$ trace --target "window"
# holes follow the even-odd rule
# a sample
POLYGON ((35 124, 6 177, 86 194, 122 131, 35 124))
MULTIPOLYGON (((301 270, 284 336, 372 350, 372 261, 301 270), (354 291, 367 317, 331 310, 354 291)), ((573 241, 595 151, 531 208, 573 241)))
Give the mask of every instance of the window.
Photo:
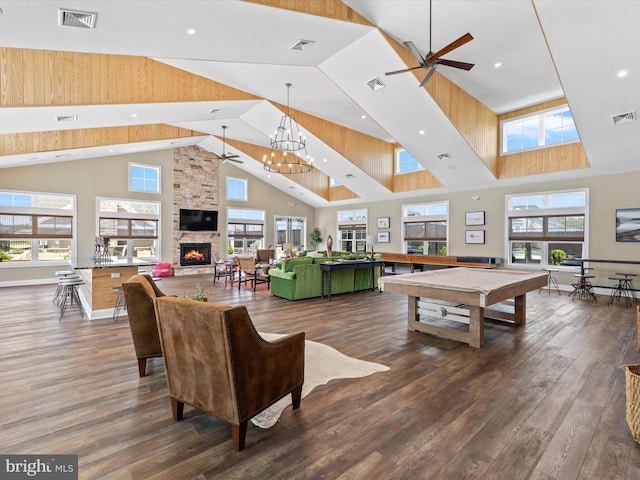
POLYGON ((139 192, 160 193, 160 174, 161 170, 159 166, 146 165, 129 162, 129 190, 132 191, 139 192))
POLYGON ((247 201, 248 199, 248 183, 247 179, 242 179, 230 177, 227 177, 226 182, 226 200, 247 201))
POLYGON ((368 209, 358 209, 356 210, 337 211, 339 236, 337 250, 349 252, 355 252, 366 253, 367 221, 368 209))
POLYGON ((403 218, 403 247, 405 253, 414 254, 441 255, 447 255, 448 225, 448 201, 423 204, 407 205, 402 206, 403 218))
POLYGON ((400 148, 395 150, 396 162, 396 173, 399 174, 413 172, 417 171, 424 170, 424 166, 417 161, 405 148, 400 148))
POLYGON ((570 110, 568 105, 557 109, 548 110, 502 122, 502 153, 512 153, 547 146, 579 141, 577 130, 570 110))
POLYGON ((51 262, 66 263, 75 250, 75 196, 43 193, 0 191, 0 257, 4 259, 0 265, 27 265, 42 264, 51 262))
POLYGON ((342 184, 339 181, 332 177, 330 177, 330 187, 340 186, 342 184))
POLYGON ((247 209, 227 208, 227 254, 245 255, 255 253, 258 249, 262 249, 265 244, 265 220, 266 212, 263 210, 247 209))
POLYGON ((512 265, 532 265, 540 267, 571 265, 567 260, 575 257, 579 258, 587 255, 586 248, 588 217, 588 189, 571 191, 539 193, 513 196, 507 196, 507 207, 508 263, 512 265))
POLYGON ((121 258, 125 258, 130 261, 134 258, 139 258, 147 260, 158 260, 160 248, 159 242, 160 218, 160 202, 154 202, 120 199, 97 198, 97 216, 98 220, 97 235, 109 239, 108 245, 111 255, 121 258))
POLYGON ((297 217, 275 217, 276 247, 279 257, 284 251, 284 245, 288 243, 292 243, 292 248, 300 251, 305 249, 306 229, 306 219, 297 217))

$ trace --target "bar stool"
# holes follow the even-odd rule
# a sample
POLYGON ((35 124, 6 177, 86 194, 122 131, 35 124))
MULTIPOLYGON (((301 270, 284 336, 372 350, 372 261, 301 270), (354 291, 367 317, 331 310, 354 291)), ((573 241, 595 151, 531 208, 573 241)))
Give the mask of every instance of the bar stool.
POLYGON ((116 305, 115 305, 112 319, 116 322, 118 321, 119 315, 122 310, 126 310, 126 303, 124 294, 122 286, 114 287, 112 289, 113 292, 117 293, 116 305))
POLYGON ((78 294, 77 287, 84 284, 84 282, 80 277, 76 278, 64 278, 60 280, 60 293, 57 304, 60 308, 60 315, 59 320, 60 322, 68 305, 72 306, 74 303, 79 307, 81 318, 83 318, 84 314, 81 302, 78 294))
POLYGON ((595 303, 597 303, 597 299, 593 290, 593 286, 590 279, 595 278, 595 276, 584 273, 573 274, 578 280, 577 282, 572 284, 574 290, 568 295, 572 297, 572 302, 575 298, 584 299, 590 296, 594 299, 595 303))
MULTIPOLYGON (((548 268, 544 268, 543 271, 547 271, 548 273, 548 285, 547 283, 548 294, 550 295, 552 287, 553 289, 554 287, 560 297, 561 293, 556 279, 553 275, 553 271, 554 272, 560 271, 558 269, 548 268)), ((539 292, 540 294, 543 288, 543 287, 539 288, 539 292)))
POLYGON ((55 275, 58 279, 58 285, 54 294, 52 301, 53 303, 58 304, 62 290, 61 279, 79 279, 80 277, 75 271, 71 270, 65 270, 63 271, 55 271, 55 275))
POLYGON ((631 277, 637 276, 637 274, 625 273, 615 273, 615 275, 624 277, 623 284, 623 288, 626 289, 634 303, 637 303, 637 299, 634 286, 633 281, 631 277))
POLYGON ((616 299, 624 299, 627 307, 630 307, 632 303, 631 293, 627 287, 627 278, 623 277, 609 277, 609 280, 617 281, 617 283, 612 289, 609 299, 608 305, 612 305, 616 299))

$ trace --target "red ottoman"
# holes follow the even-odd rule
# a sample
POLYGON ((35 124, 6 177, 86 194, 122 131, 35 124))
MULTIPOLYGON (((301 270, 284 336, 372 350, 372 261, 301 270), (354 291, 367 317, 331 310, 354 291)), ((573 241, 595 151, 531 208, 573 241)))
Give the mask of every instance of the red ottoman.
POLYGON ((152 269, 152 273, 154 277, 162 277, 171 276, 171 264, 169 263, 157 263, 152 269))

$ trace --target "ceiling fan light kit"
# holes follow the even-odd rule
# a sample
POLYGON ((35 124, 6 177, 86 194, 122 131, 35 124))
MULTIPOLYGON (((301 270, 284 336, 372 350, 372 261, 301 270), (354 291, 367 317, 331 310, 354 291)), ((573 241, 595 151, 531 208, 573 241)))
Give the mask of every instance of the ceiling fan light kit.
POLYGON ((420 52, 412 41, 403 42, 404 45, 418 62, 418 66, 384 73, 388 76, 420 69, 429 69, 428 73, 419 85, 420 88, 426 85, 435 71, 438 65, 442 65, 469 71, 475 65, 470 63, 448 60, 441 57, 455 49, 456 49, 474 39, 470 33, 465 34, 438 51, 434 53, 432 49, 432 44, 431 40, 432 34, 432 2, 430 0, 429 15, 429 53, 423 58, 420 52))

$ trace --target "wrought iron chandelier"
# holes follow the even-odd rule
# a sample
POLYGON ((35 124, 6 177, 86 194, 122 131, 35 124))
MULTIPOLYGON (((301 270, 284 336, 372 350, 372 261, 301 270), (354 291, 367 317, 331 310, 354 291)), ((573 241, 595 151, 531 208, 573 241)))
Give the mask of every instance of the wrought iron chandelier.
POLYGON ((271 152, 270 156, 264 155, 263 160, 263 168, 269 172, 286 174, 305 173, 313 170, 312 159, 308 154, 306 148, 306 140, 298 124, 290 113, 289 100, 289 93, 292 83, 287 83, 287 110, 275 132, 275 136, 270 136, 271 144, 271 152))

